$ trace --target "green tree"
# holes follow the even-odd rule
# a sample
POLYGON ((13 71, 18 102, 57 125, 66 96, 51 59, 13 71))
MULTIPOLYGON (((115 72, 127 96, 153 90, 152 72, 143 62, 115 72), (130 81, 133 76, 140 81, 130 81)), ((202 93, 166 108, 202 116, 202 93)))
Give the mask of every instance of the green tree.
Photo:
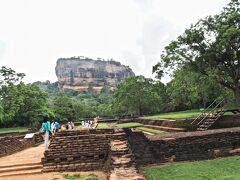
POLYGON ((239 0, 231 0, 231 2, 218 14, 214 16, 209 16, 204 19, 199 20, 196 24, 191 26, 191 28, 185 30, 184 34, 180 36, 174 41, 165 47, 165 51, 162 53, 160 62, 153 67, 153 72, 157 73, 158 77, 162 77, 163 73, 171 69, 179 69, 187 65, 192 71, 200 73, 203 75, 212 77, 223 86, 231 90, 235 95, 236 101, 240 103, 240 27, 240 4, 239 0))
POLYGON ((116 109, 119 113, 126 114, 136 114, 141 115, 156 112, 156 109, 159 109, 162 105, 162 98, 158 92, 156 91, 157 89, 154 84, 154 82, 152 79, 148 79, 142 76, 135 76, 137 77, 132 77, 128 78, 122 83, 118 86, 114 93, 114 100, 113 105, 115 110, 116 109))
POLYGON ((63 122, 70 121, 74 121, 76 117, 75 111, 74 108, 73 101, 70 96, 64 93, 58 93, 56 97, 54 98, 53 102, 53 106, 52 108, 56 117, 59 121, 65 121, 63 122))
POLYGON ((4 115, 4 110, 2 105, 0 101, 0 124, 2 124, 4 115))
POLYGON ((11 84, 7 86, 3 85, 0 90, 1 100, 2 105, 4 113, 4 115, 2 123, 4 126, 17 125, 21 125, 19 126, 26 125, 30 125, 33 121, 37 121, 41 118, 39 117, 46 109, 46 102, 47 94, 39 89, 40 88, 34 85, 27 85, 22 82, 16 85, 12 84, 11 84))
POLYGON ((17 72, 13 70, 13 69, 5 67, 6 66, 2 66, 0 69, 0 86, 5 85, 7 85, 12 84, 21 80, 25 75, 24 73, 15 73, 17 72))
POLYGON ((187 70, 189 69, 184 67, 180 69, 179 69, 174 72, 173 78, 167 85, 167 92, 169 96, 168 110, 172 111, 181 110, 204 107, 204 108, 217 98, 227 94, 226 91, 230 91, 229 90, 223 87, 212 78, 208 76, 204 76, 196 72, 191 71, 187 70))

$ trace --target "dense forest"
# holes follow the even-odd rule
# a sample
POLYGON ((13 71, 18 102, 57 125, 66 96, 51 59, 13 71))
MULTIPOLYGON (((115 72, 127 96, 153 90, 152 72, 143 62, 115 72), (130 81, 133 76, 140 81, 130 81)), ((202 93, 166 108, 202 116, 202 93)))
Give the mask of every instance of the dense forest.
POLYGON ((22 81, 25 75, 3 66, 0 70, 0 127, 19 126, 37 126, 43 114, 49 114, 51 118, 57 119, 60 121, 77 121, 82 118, 100 116, 141 115, 154 114, 172 111, 206 108, 210 104, 216 99, 224 99, 224 103, 225 107, 234 107, 239 106, 240 102, 240 4, 238 0, 232 0, 220 13, 214 16, 208 16, 193 25, 175 40, 165 47, 160 60, 153 68, 153 72, 158 76, 155 80, 142 76, 138 76, 127 78, 112 92, 109 87, 103 87, 101 92, 95 92, 90 86, 87 91, 80 92, 58 89, 58 84, 49 82, 37 82, 30 84, 26 84, 22 81), (160 80, 166 72, 171 72, 172 80, 164 85, 160 80))
POLYGON ((109 87, 103 87, 100 93, 95 91, 90 87, 87 91, 78 92, 70 90, 64 90, 58 89, 57 83, 43 82, 37 82, 30 84, 23 83, 24 74, 16 72, 10 68, 2 67, 0 71, 2 79, 0 80, 1 86, 0 93, 1 97, 0 112, 0 123, 1 127, 18 126, 38 126, 42 116, 48 113, 50 117, 63 122, 72 121, 77 121, 83 118, 98 116, 142 115, 162 113, 164 112, 184 110, 196 108, 204 108, 217 98, 225 98, 225 105, 233 106, 235 101, 234 94, 229 90, 221 86, 212 79, 201 79, 198 74, 192 72, 180 70, 175 73, 173 80, 166 84, 141 76, 129 77, 112 92, 109 87))

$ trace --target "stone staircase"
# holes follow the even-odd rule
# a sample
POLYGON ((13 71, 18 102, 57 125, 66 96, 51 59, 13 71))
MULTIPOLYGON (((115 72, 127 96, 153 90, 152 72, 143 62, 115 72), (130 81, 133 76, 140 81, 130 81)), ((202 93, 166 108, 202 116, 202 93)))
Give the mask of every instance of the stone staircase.
POLYGON ((32 163, 18 164, 8 165, 0 165, 0 179, 3 178, 5 178, 11 176, 27 175, 32 174, 41 174, 42 172, 42 165, 39 161, 39 163, 32 163))
POLYGON ((208 130, 225 112, 224 110, 223 112, 221 105, 223 104, 224 100, 225 99, 218 100, 216 99, 213 103, 204 110, 197 118, 193 120, 191 124, 194 126, 197 126, 197 131, 203 131, 208 130), (220 106, 221 108, 222 109, 217 111, 217 110, 220 106))
POLYGON ((206 118, 202 121, 202 125, 201 123, 197 129, 199 131, 204 131, 210 128, 223 114, 224 113, 219 112, 215 112, 217 113, 208 114, 206 118))
POLYGON ((0 158, 0 179, 6 179, 13 176, 17 178, 17 177, 27 175, 37 174, 41 174, 43 169, 41 161, 41 157, 43 156, 44 147, 45 146, 41 145, 39 146, 30 148, 11 155, 0 158))
POLYGON ((140 174, 139 173, 137 168, 136 167, 135 159, 129 147, 131 147, 130 146, 127 139, 126 134, 121 128, 118 133, 114 135, 114 139, 110 142, 111 167, 109 180, 145 180, 145 178, 140 174))

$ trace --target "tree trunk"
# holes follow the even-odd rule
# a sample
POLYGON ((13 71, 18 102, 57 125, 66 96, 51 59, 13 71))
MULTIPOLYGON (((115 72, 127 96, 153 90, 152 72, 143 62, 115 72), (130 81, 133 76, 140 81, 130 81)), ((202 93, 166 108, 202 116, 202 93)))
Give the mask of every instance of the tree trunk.
POLYGON ((239 105, 240 105, 240 88, 236 88, 234 91, 235 96, 236 100, 236 104, 239 105))

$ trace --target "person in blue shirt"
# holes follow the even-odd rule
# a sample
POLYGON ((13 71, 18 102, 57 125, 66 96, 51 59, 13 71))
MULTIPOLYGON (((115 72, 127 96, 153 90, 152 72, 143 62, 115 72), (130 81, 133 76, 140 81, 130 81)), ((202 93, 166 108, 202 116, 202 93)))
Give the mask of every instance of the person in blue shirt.
POLYGON ((48 150, 48 147, 49 135, 51 132, 51 128, 49 118, 46 114, 43 118, 42 128, 45 133, 44 140, 45 151, 46 150, 48 150))
POLYGON ((59 132, 60 126, 59 122, 55 121, 55 131, 58 132, 59 132))
POLYGON ((54 118, 51 124, 51 128, 53 135, 57 132, 59 132, 60 126, 60 125, 56 120, 55 122, 54 118))

